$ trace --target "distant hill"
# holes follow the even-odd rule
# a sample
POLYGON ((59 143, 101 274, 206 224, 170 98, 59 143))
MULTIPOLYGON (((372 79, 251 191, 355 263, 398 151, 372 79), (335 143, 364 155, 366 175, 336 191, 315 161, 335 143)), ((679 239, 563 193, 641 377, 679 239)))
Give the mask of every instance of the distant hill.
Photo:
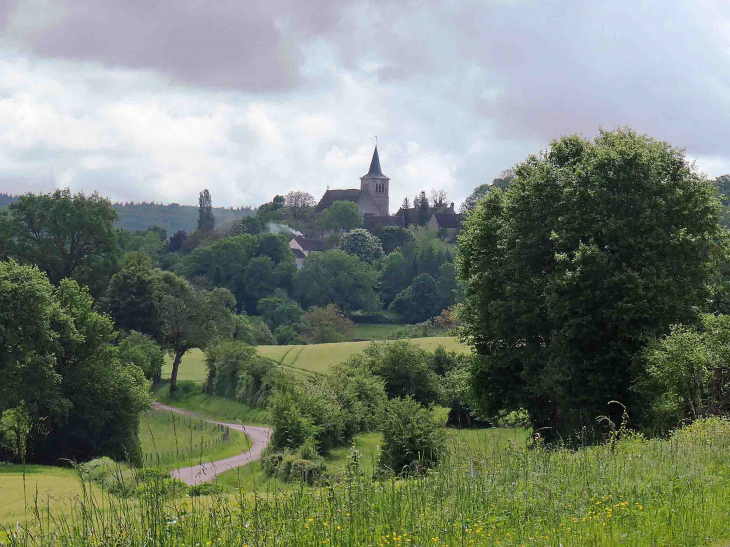
MULTIPOLYGON (((154 225, 164 228, 169 236, 180 230, 184 230, 190 233, 196 229, 198 218, 198 206, 180 205, 176 203, 166 204, 160 204, 152 202, 142 202, 140 203, 114 203, 113 206, 120 217, 114 225, 131 231, 142 230, 154 225)), ((236 219, 255 214, 255 210, 249 207, 237 208, 214 208, 213 212, 215 217, 216 226, 223 222, 236 219)), ((18 200, 18 196, 0 193, 0 209, 4 208, 18 200)))
MULTIPOLYGON (((172 203, 167 205, 147 202, 140 203, 114 203, 113 206, 119 215, 119 220, 114 224, 131 231, 142 230, 154 225, 164 228, 169 236, 180 230, 184 230, 190 233, 196 229, 198 218, 198 206, 182 205, 172 203)), ((216 226, 225 221, 239 219, 256 213, 251 207, 237 208, 219 208, 213 207, 216 226)))

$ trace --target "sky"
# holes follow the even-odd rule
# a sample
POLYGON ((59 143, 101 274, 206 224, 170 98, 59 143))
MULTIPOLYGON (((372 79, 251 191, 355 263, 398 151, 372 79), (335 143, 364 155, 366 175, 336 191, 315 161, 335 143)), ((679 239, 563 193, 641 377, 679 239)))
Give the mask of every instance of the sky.
POLYGON ((66 187, 88 193, 95 191, 115 201, 148 201, 196 204, 199 190, 209 188, 215 206, 254 206, 292 190, 306 190, 318 199, 327 188, 357 188, 370 163, 376 134, 383 173, 391 178, 390 212, 422 189, 443 188, 457 205, 476 187, 549 145, 550 140, 574 132, 590 138, 599 130, 626 126, 681 147, 701 171, 714 178, 730 169, 730 1, 557 0, 411 1, 306 0, 0 0, 0 192, 20 193, 66 187))

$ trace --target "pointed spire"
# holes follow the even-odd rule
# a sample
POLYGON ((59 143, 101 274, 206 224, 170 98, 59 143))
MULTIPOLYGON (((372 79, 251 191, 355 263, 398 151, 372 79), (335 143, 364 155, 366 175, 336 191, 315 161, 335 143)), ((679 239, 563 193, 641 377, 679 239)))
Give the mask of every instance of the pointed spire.
POLYGON ((378 153, 377 144, 376 145, 370 166, 369 170, 368 175, 373 175, 384 176, 381 170, 379 157, 378 153))

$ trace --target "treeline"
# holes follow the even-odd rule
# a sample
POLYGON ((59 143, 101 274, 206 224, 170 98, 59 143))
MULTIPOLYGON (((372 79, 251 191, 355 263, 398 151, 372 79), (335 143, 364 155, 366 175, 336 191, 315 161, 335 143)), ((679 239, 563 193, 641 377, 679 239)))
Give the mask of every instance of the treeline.
MULTIPOLYGON (((165 204, 150 202, 113 203, 113 208, 119 214, 114 226, 130 231, 145 230, 151 226, 158 226, 170 234, 182 230, 190 233, 196 229, 198 218, 198 207, 190 205, 180 205, 176 203, 165 204)), ((248 206, 237 208, 214 207, 213 211, 217 225, 231 222, 247 216, 255 214, 255 210, 248 206)))

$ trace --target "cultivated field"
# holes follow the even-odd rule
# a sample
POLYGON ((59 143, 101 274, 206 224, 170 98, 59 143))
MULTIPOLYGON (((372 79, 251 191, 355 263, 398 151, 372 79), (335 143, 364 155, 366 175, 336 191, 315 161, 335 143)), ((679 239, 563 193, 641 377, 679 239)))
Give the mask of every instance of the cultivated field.
MULTIPOLYGON (((259 346, 258 350, 260 354, 281 364, 297 369, 313 372, 326 373, 332 365, 342 362, 352 355, 363 352, 372 342, 343 342, 343 343, 284 346, 259 346)), ((204 382, 206 377, 205 356, 200 350, 194 349, 187 353, 181 362, 177 380, 190 380, 196 382, 204 382)), ((445 347, 447 351, 453 351, 467 353, 471 349, 458 343, 458 339, 451 337, 430 337, 426 338, 410 339, 409 341, 428 351, 433 351, 440 345, 445 347)), ((163 372, 163 378, 169 378, 171 370, 171 360, 168 356, 163 372)))

